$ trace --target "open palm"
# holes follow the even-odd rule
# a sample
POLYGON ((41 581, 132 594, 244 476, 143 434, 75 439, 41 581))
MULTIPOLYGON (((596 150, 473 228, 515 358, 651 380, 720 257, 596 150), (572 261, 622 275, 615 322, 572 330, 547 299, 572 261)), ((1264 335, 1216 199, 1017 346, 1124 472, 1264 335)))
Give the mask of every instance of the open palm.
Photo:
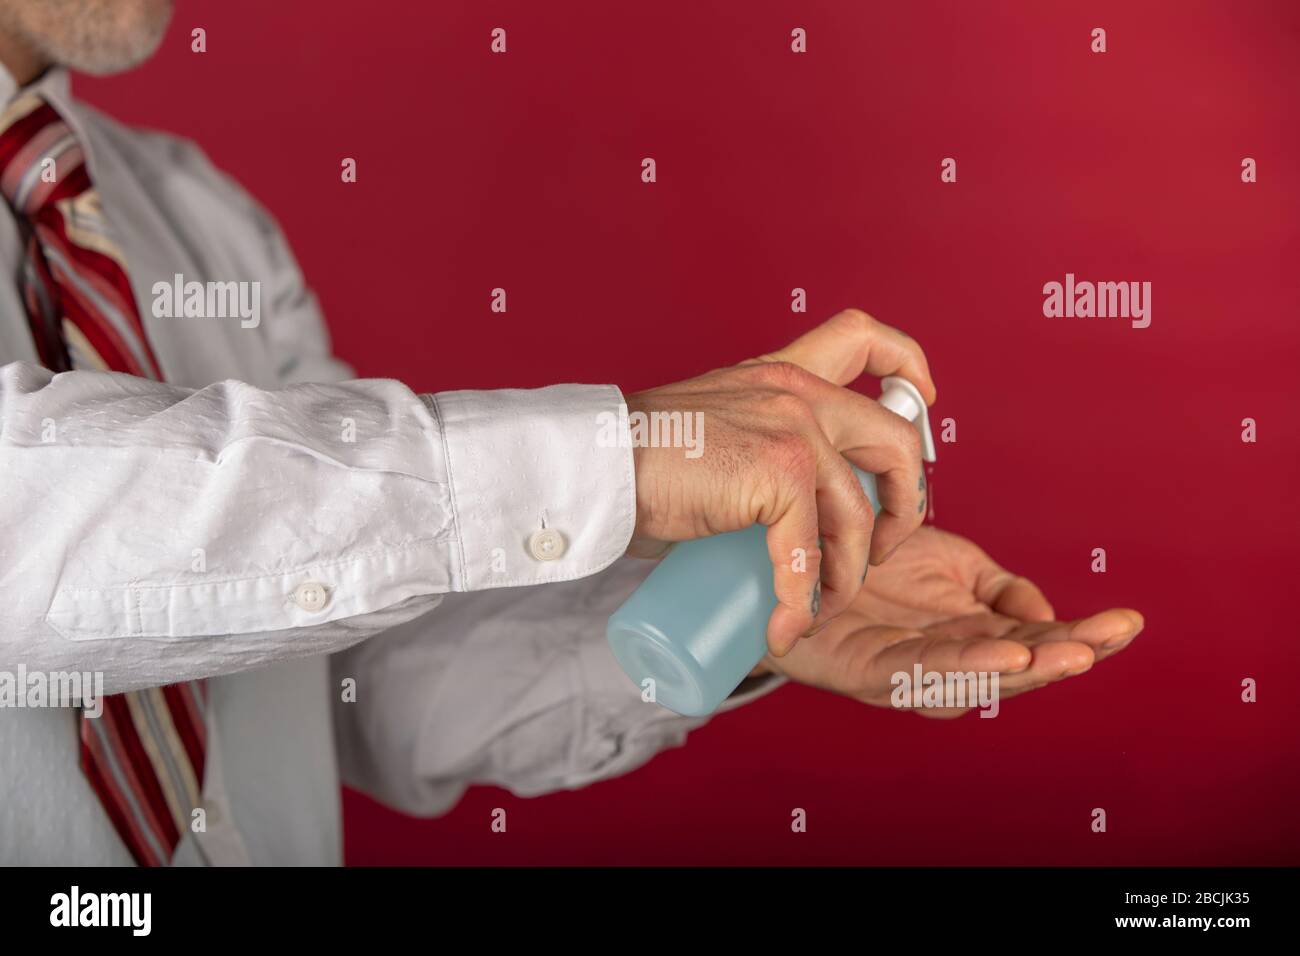
MULTIPOLYGON (((1027 579, 1004 570, 970 540, 926 526, 909 538, 884 565, 873 567, 851 607, 820 632, 800 641, 786 657, 765 659, 761 668, 874 705, 889 706, 895 672, 910 673, 918 662, 925 672, 998 672, 1001 700, 1089 670, 1093 664, 1125 648, 1144 626, 1142 615, 1131 609, 1111 609, 1072 621, 1056 621, 1053 609, 1039 589, 1027 579)), ((953 717, 969 708, 928 708, 917 711, 928 716, 953 717)))

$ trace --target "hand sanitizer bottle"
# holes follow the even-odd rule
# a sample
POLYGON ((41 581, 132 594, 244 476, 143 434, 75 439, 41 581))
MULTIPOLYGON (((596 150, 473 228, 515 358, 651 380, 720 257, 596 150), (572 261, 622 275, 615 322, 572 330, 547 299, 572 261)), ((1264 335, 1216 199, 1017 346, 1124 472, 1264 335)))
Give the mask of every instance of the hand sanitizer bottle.
MULTIPOLYGON (((766 627, 777 602, 766 541, 767 527, 758 524, 746 529, 677 544, 608 621, 607 637, 620 666, 643 692, 653 689, 654 700, 681 715, 696 716, 709 715, 733 692, 766 653, 766 627)), ((885 377, 880 404, 911 422, 921 433, 924 461, 933 462, 936 456, 925 404, 915 386, 900 377, 885 377)), ((875 476, 853 468, 877 515, 880 509, 875 476)))

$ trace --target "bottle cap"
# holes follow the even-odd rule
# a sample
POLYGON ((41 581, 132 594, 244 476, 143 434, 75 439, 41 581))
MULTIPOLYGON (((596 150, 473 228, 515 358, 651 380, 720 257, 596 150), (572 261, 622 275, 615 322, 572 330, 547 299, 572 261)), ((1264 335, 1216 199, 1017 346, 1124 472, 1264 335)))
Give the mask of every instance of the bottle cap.
POLYGON ((935 462, 936 454, 925 402, 918 390, 911 382, 896 376, 889 376, 882 380, 882 394, 878 403, 907 420, 918 430, 922 440, 922 459, 927 462, 935 462))

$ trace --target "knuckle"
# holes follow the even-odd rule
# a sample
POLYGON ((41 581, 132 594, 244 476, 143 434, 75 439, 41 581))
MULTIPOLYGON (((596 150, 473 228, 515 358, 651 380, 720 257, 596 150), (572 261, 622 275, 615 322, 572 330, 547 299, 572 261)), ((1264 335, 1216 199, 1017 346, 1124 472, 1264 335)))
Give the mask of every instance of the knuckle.
POLYGON ((921 456, 922 446, 921 436, 917 430, 910 425, 903 424, 900 436, 900 447, 908 463, 918 462, 921 456))
POLYGON ((819 578, 824 555, 822 548, 815 541, 805 549, 806 574, 808 582, 806 586, 810 591, 819 578))
POLYGON ((770 387, 786 391, 793 389, 802 382, 806 374, 802 368, 792 362, 784 361, 773 361, 764 363, 756 367, 759 380, 770 387))
POLYGON ((768 442, 765 451, 769 464, 780 474, 799 483, 815 483, 815 478, 817 463, 817 453, 811 444, 803 435, 796 432, 786 432, 772 437, 768 442))
POLYGON ((865 494, 859 488, 850 507, 849 515, 854 527, 864 533, 870 533, 873 529, 875 521, 875 513, 865 494))
POLYGON ((876 321, 873 317, 861 309, 849 308, 840 313, 841 321, 853 332, 864 337, 870 335, 874 328, 876 321))
POLYGON ((795 426, 799 429, 805 428, 813 418, 812 410, 802 398, 790 391, 782 390, 768 395, 764 401, 764 414, 769 421, 787 423, 795 426))
POLYGON ((797 593, 782 597, 778 597, 779 603, 784 606, 797 613, 806 615, 808 612, 808 604, 806 595, 801 593, 797 593))
POLYGON ((777 598, 782 603, 791 604, 797 610, 806 610, 809 605, 808 599, 814 582, 817 578, 817 573, 811 564, 811 558, 804 558, 808 565, 795 569, 787 568, 774 576, 774 587, 777 598))

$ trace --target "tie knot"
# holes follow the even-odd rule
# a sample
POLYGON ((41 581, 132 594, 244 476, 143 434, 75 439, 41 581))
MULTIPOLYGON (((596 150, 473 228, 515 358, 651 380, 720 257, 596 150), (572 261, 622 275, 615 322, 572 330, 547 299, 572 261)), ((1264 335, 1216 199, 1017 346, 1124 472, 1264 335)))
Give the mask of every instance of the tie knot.
POLYGON ((85 171, 83 153, 71 129, 49 103, 38 95, 23 94, 11 101, 0 116, 0 191, 16 213, 30 217, 54 201, 78 195, 90 185, 85 171))

